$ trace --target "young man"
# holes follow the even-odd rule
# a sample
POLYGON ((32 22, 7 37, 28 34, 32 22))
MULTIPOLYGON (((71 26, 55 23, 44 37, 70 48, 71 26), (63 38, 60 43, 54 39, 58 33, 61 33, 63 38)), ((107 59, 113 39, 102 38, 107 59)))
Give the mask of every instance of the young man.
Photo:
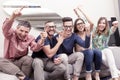
MULTIPOLYGON (((61 34, 64 38, 64 40, 59 49, 58 50, 57 54, 66 53, 68 56, 68 63, 72 65, 73 67, 73 71, 74 69, 73 74, 73 80, 78 80, 79 78, 80 73, 81 71, 84 58, 83 54, 80 52, 73 52, 73 51, 75 44, 79 44, 81 46, 85 48, 88 48, 90 44, 90 31, 89 27, 86 31, 87 36, 86 37, 85 41, 84 41, 78 36, 74 33, 72 32, 73 30, 73 22, 71 17, 65 17, 62 19, 63 23, 63 30, 61 34)), ((57 35, 56 37, 58 37, 57 35)))
POLYGON ((28 35, 29 31, 30 31, 31 27, 30 23, 26 21, 21 21, 17 26, 15 30, 12 27, 12 25, 16 17, 19 17, 21 15, 21 11, 23 8, 23 7, 20 9, 15 10, 11 16, 9 17, 11 18, 7 18, 3 24, 3 27, 2 28, 5 39, 4 44, 4 58, 0 58, 0 71, 1 71, 8 74, 15 75, 17 76, 19 80, 29 80, 28 78, 30 74, 31 70, 32 58, 29 56, 27 56, 28 52, 28 49, 30 45, 31 50, 36 51, 40 50, 42 47, 43 43, 42 42, 44 41, 40 40, 39 39, 38 43, 36 43, 34 37, 30 35, 28 35))
MULTIPOLYGON (((34 75, 34 80, 55 80, 61 78, 65 72, 66 68, 64 64, 62 62, 61 64, 61 59, 59 57, 55 56, 57 51, 59 47, 63 41, 63 37, 59 37, 56 41, 56 39, 54 39, 54 35, 56 31, 56 28, 54 22, 50 21, 48 21, 45 23, 45 27, 44 29, 46 33, 47 31, 48 36, 45 41, 44 44, 43 49, 37 52, 33 52, 32 56, 34 59, 33 63, 34 75), (45 70, 45 74, 44 72, 45 70)), ((42 37, 40 36, 38 36, 36 40, 36 42, 42 37)))

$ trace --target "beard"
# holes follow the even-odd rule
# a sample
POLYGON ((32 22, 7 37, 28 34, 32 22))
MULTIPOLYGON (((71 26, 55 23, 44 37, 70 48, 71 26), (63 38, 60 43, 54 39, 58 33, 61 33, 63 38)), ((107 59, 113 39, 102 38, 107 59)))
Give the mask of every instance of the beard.
POLYGON ((51 34, 50 32, 52 32, 50 31, 46 33, 49 35, 47 36, 52 36, 56 33, 55 32, 51 34))

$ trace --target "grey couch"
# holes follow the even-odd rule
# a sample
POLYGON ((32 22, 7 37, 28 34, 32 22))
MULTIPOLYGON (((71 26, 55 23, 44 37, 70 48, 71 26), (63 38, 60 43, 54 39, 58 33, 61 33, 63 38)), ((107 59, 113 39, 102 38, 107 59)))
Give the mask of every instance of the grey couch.
MULTIPOLYGON (((110 47, 111 51, 112 50, 115 60, 117 68, 120 70, 120 47, 110 47)), ((102 64, 101 68, 100 77, 102 78, 103 77, 110 76, 110 73, 108 67, 106 67, 106 66, 102 64)), ((80 78, 84 78, 86 73, 85 70, 85 66, 83 64, 83 68, 82 71, 80 75, 80 78)), ((70 68, 70 72, 72 75, 72 70, 73 72, 72 67, 71 65, 70 65, 69 64, 70 68)), ((92 74, 94 75, 94 71, 93 72, 92 74)), ((94 70, 94 68, 92 69, 94 70)), ((109 54, 109 53, 108 52, 108 54, 109 54)))
MULTIPOLYGON (((114 58, 115 56, 115 61, 118 69, 120 69, 120 60, 119 62, 120 58, 119 60, 120 56, 120 47, 110 47, 110 48, 113 52, 114 58)), ((0 80, 18 80, 15 76, 6 74, 1 72, 0 73, 0 80)), ((109 70, 106 66, 102 65, 101 70, 100 77, 110 76, 108 75, 110 75, 109 70)), ((81 78, 85 77, 85 71, 84 67, 83 67, 80 77, 81 78)), ((71 72, 72 75, 72 66, 70 66, 71 68, 70 70, 71 72)), ((94 73, 93 72, 93 74, 94 74, 94 73)))

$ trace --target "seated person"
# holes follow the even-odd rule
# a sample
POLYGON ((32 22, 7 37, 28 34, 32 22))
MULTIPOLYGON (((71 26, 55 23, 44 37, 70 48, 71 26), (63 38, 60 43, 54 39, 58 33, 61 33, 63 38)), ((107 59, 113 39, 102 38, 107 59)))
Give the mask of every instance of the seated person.
POLYGON ((45 30, 44 34, 42 35, 37 37, 36 41, 37 43, 39 39, 40 39, 44 40, 44 44, 43 49, 37 52, 33 52, 32 56, 34 59, 32 66, 33 66, 34 72, 34 80, 53 80, 60 79, 64 74, 66 70, 66 68, 64 64, 62 63, 61 58, 60 59, 57 55, 56 57, 56 53, 59 47, 63 41, 63 38, 61 37, 58 38, 58 41, 55 41, 54 37, 53 39, 56 29, 55 31, 56 27, 54 23, 55 22, 49 21, 47 21, 45 24, 44 30, 45 30), (43 37, 45 34, 45 33, 47 34, 47 38, 43 38, 43 37))
POLYGON ((1 70, 4 74, 5 73, 9 74, 14 75, 20 80, 29 80, 29 78, 28 78, 30 75, 32 67, 31 67, 33 59, 29 56, 27 56, 28 52, 29 45, 31 49, 31 50, 36 51, 41 49, 41 39, 38 44, 37 42, 36 44, 35 39, 35 38, 27 33, 31 32, 30 31, 31 27, 30 23, 26 21, 22 21, 18 24, 16 29, 14 30, 12 27, 12 25, 16 17, 19 17, 21 14, 21 10, 25 7, 23 7, 20 9, 15 10, 11 16, 9 17, 11 18, 7 18, 3 24, 2 28, 5 39, 4 48, 4 58, 0 58, 0 72, 1 70))

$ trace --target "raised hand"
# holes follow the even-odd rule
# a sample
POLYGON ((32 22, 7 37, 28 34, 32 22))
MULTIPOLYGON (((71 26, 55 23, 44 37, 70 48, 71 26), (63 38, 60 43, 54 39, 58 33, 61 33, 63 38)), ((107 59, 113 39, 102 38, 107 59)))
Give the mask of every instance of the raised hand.
POLYGON ((74 10, 75 14, 79 17, 77 18, 80 18, 80 16, 77 11, 78 11, 76 7, 74 10))
POLYGON ((63 32, 59 32, 59 37, 58 35, 57 40, 61 45, 64 39, 64 33, 63 32))
POLYGON ((76 14, 77 12, 77 8, 76 8, 74 9, 73 9, 76 14))
POLYGON ((45 40, 47 36, 47 32, 41 32, 40 35, 41 38, 38 42, 39 45, 43 46, 45 40))
POLYGON ((78 10, 82 12, 82 5, 78 5, 77 8, 78 9, 80 9, 78 10))
POLYGON ((119 25, 118 21, 113 21, 112 24, 113 26, 111 28, 114 33, 119 25))
POLYGON ((118 27, 118 21, 113 21, 112 24, 114 27, 118 27))
POLYGON ((16 19, 14 18, 18 17, 22 15, 21 11, 23 10, 24 6, 19 9, 16 9, 15 12, 14 10, 12 16, 11 14, 11 19, 16 19))
POLYGON ((47 36, 47 32, 42 32, 40 33, 41 39, 45 39, 47 36))
POLYGON ((58 43, 62 44, 62 43, 64 39, 63 37, 59 35, 57 38, 58 43))

